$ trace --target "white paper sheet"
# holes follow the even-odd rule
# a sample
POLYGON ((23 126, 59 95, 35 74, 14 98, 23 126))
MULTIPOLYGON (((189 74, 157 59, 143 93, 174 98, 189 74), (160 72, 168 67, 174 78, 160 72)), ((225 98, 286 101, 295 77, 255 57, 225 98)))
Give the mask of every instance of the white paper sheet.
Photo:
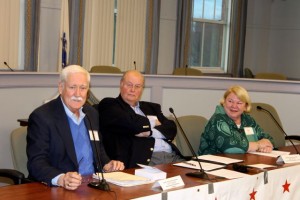
POLYGON ((210 161, 219 163, 228 165, 229 164, 241 162, 243 162, 243 160, 229 158, 220 156, 212 155, 201 155, 203 156, 198 156, 198 159, 210 161))
MULTIPOLYGON (((198 162, 196 161, 190 160, 192 161, 187 161, 173 164, 174 166, 178 166, 192 169, 200 169, 200 166, 198 162)), ((202 167, 204 171, 209 171, 222 168, 227 167, 224 165, 215 164, 204 162, 200 162, 202 167)))
POLYGON ((141 169, 135 169, 135 175, 143 177, 148 178, 154 181, 164 179, 166 179, 167 175, 167 173, 162 171, 159 169, 155 167, 140 164, 136 164, 141 167, 143 168, 141 169))
POLYGON ((269 153, 257 152, 249 152, 247 153, 253 154, 265 156, 274 157, 276 158, 280 156, 281 155, 288 155, 291 153, 289 152, 283 151, 273 150, 273 151, 269 153))
POLYGON ((255 168, 262 169, 274 167, 278 167, 274 165, 260 164, 253 164, 251 165, 247 165, 247 166, 255 168))
POLYGON ((206 173, 211 174, 213 174, 211 175, 223 177, 229 179, 241 178, 243 177, 250 176, 250 175, 243 173, 238 172, 226 169, 221 169, 213 171, 209 172, 206 173))

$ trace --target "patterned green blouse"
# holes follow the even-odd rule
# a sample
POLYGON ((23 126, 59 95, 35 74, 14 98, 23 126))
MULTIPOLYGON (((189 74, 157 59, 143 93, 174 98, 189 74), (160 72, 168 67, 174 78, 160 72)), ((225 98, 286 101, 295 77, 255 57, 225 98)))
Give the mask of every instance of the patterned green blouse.
POLYGON ((200 144, 198 152, 199 155, 209 154, 228 153, 246 153, 249 146, 249 142, 257 141, 264 138, 270 140, 274 146, 273 138, 268 134, 263 131, 263 130, 255 121, 250 115, 243 113, 241 117, 241 125, 239 129, 234 121, 225 113, 224 106, 218 105, 213 116, 209 120, 202 135, 200 140, 200 144), (246 129, 247 135, 245 132, 246 129))

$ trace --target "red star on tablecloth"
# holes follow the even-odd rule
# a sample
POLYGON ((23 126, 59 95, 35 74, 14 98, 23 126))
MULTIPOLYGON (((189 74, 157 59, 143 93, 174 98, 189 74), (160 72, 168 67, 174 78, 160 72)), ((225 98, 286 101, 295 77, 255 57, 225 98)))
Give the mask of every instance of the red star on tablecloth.
POLYGON ((253 193, 248 194, 250 195, 250 200, 255 200, 255 196, 257 192, 258 191, 254 191, 254 188, 252 192, 253 193))
POLYGON ((289 192, 289 189, 290 183, 287 182, 287 179, 284 185, 281 186, 285 189, 283 189, 283 194, 285 191, 289 192))

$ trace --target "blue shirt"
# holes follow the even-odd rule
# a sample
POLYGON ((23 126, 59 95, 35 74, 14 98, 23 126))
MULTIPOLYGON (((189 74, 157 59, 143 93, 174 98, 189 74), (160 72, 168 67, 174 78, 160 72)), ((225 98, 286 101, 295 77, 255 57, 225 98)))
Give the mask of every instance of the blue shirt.
MULTIPOLYGON (((63 99, 61 97, 61 100, 63 104, 63 106, 67 116, 72 119, 72 120, 75 124, 79 125, 85 116, 86 115, 82 112, 82 108, 80 108, 79 113, 80 115, 78 119, 77 117, 74 113, 69 110, 69 109, 64 103, 63 99)), ((64 174, 60 174, 58 175, 51 180, 51 183, 54 185, 58 186, 58 180, 61 175, 62 175, 64 174)))

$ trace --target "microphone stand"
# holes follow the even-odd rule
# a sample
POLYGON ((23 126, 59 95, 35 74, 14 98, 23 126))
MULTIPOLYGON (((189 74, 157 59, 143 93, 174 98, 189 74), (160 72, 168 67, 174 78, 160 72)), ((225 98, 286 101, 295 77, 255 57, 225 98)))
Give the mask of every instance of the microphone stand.
POLYGON ((110 191, 110 188, 104 177, 102 169, 102 166, 99 152, 98 151, 97 147, 95 143, 96 142, 94 133, 91 122, 88 115, 87 114, 84 108, 81 110, 85 113, 90 126, 92 133, 93 137, 92 135, 94 141, 92 142, 94 145, 95 151, 96 151, 97 169, 100 173, 101 172, 102 179, 100 179, 99 173, 97 173, 99 181, 97 182, 92 182, 88 183, 88 186, 93 188, 105 191, 110 191))
POLYGON ((187 71, 188 65, 186 65, 185 68, 185 74, 187 77, 187 71))
POLYGON ((296 151, 297 154, 299 154, 299 151, 298 150, 292 141, 286 133, 278 122, 270 111, 266 109, 261 107, 262 106, 257 106, 256 108, 258 109, 256 110, 263 111, 269 114, 275 123, 280 129, 284 134, 287 139, 289 140, 293 147, 296 151))
POLYGON ((187 176, 191 176, 193 177, 200 178, 208 180, 210 180, 210 179, 207 174, 203 169, 201 163, 198 158, 189 141, 184 131, 175 114, 173 108, 170 107, 169 110, 173 115, 174 116, 177 123, 178 124, 182 134, 191 152, 195 158, 198 163, 200 167, 200 170, 196 172, 192 172, 186 173, 187 176))

